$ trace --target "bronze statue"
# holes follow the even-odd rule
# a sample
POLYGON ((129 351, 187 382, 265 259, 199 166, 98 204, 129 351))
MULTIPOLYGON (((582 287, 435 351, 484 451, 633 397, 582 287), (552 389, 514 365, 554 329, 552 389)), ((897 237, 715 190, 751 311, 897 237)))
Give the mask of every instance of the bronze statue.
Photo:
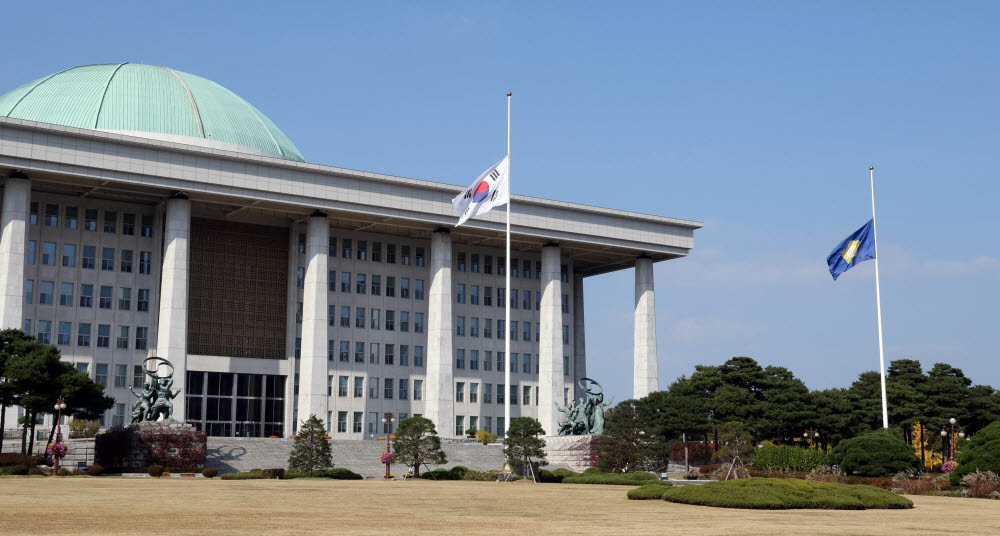
POLYGON ((556 405, 557 409, 564 414, 564 420, 560 422, 557 435, 576 435, 599 434, 603 433, 604 427, 604 410, 612 404, 611 400, 604 402, 604 394, 600 384, 593 380, 585 377, 579 381, 580 388, 589 396, 579 401, 572 403, 565 407, 556 405), (592 386, 596 386, 598 390, 595 392, 588 387, 588 383, 592 386))
POLYGON ((151 357, 143 361, 143 369, 148 379, 144 384, 142 393, 137 393, 132 386, 128 389, 139 398, 132 406, 132 424, 144 422, 158 422, 162 416, 163 420, 171 420, 173 409, 172 399, 178 395, 180 390, 172 391, 174 367, 171 362, 165 358, 151 357), (159 366, 169 367, 169 372, 164 375, 159 374, 159 366), (156 368, 150 369, 145 364, 151 361, 156 362, 156 368))
POLYGON ((131 393, 139 398, 133 405, 131 413, 132 419, 131 423, 134 424, 149 420, 150 411, 153 404, 153 400, 156 396, 150 381, 144 383, 142 393, 138 393, 134 390, 134 386, 130 386, 129 389, 131 393))

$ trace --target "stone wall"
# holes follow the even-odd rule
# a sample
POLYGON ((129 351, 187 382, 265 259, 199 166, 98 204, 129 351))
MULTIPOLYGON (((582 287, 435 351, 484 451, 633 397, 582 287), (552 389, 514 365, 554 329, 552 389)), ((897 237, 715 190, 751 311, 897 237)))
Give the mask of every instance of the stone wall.
POLYGON ((584 435, 582 436, 548 436, 544 438, 546 442, 545 450, 548 469, 567 468, 573 471, 581 472, 588 468, 596 465, 596 443, 598 435, 584 435))

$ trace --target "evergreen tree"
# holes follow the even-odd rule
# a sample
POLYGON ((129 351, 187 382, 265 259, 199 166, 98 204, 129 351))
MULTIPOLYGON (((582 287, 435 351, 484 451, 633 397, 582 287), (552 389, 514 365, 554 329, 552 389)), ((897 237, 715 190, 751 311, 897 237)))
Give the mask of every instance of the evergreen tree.
MULTIPOLYGON (((7 407, 15 405, 20 401, 20 394, 17 388, 5 372, 7 364, 14 356, 24 354, 29 347, 28 342, 35 340, 18 329, 7 329, 0 331, 0 433, 6 429, 5 415, 7 407)), ((2 440, 0 440, 0 453, 2 453, 2 440)))
POLYGON ((814 418, 816 409, 809 395, 809 390, 801 380, 795 377, 791 371, 784 367, 769 366, 764 369, 763 383, 760 390, 761 402, 760 418, 755 427, 755 439, 761 437, 773 437, 789 443, 811 424, 814 418))
POLYGON ((507 435, 504 440, 504 453, 507 459, 524 468, 525 472, 533 459, 538 461, 538 465, 546 465, 544 449, 545 441, 539 437, 544 431, 539 421, 530 417, 519 417, 511 420, 507 435))
POLYGON ((290 471, 308 472, 312 477, 314 470, 320 470, 332 467, 330 442, 326 439, 326 431, 322 422, 314 415, 310 415, 302 424, 296 435, 293 448, 290 454, 288 462, 290 471))
POLYGON ((652 437, 652 453, 654 466, 665 467, 669 464, 670 452, 670 442, 682 438, 686 434, 689 440, 696 434, 702 434, 708 431, 709 427, 708 419, 709 415, 705 402, 691 381, 682 376, 665 391, 656 391, 637 401, 643 417, 649 424, 648 428, 652 437))
POLYGON ((30 453, 34 444, 34 430, 39 414, 49 413, 57 401, 61 391, 60 377, 74 370, 70 364, 61 362, 59 351, 55 346, 42 344, 30 339, 16 344, 17 349, 7 361, 4 371, 4 375, 18 398, 18 405, 24 408, 26 413, 22 429, 22 454, 30 453))
POLYGON ((649 421, 645 419, 639 403, 634 400, 627 400, 620 403, 609 412, 605 425, 604 433, 600 437, 597 444, 599 454, 598 465, 603 471, 614 472, 631 472, 649 469, 653 458, 653 449, 652 432, 649 428, 649 421))
POLYGON ((856 436, 866 431, 875 430, 883 428, 882 411, 881 384, 880 374, 875 371, 868 371, 859 375, 859 379, 852 383, 847 392, 851 409, 850 436, 856 436))
POLYGON ((402 461, 413 468, 414 477, 420 477, 420 466, 424 463, 438 465, 447 463, 447 458, 441 447, 440 439, 437 434, 436 429, 432 421, 422 417, 411 417, 401 421, 395 435, 396 438, 393 443, 393 450, 396 456, 402 461))
POLYGON ((810 424, 815 427, 820 434, 819 441, 823 446, 835 445, 852 434, 851 415, 852 406, 846 389, 834 388, 835 389, 818 390, 810 393, 811 402, 816 409, 810 424))
POLYGON ((892 361, 889 366, 886 381, 886 385, 890 423, 901 428, 904 440, 908 443, 913 443, 913 426, 925 418, 926 402, 922 392, 927 379, 923 372, 919 361, 905 359, 892 361))

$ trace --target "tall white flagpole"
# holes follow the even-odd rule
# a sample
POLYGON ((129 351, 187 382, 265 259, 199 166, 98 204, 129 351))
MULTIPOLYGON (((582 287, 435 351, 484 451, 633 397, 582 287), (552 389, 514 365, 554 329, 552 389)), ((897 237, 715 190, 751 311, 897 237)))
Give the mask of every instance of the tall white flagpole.
POLYGON ((510 282, 511 272, 510 219, 512 195, 511 187, 510 154, 510 106, 512 93, 507 91, 507 146, 508 168, 507 172, 508 190, 508 200, 506 210, 506 241, 505 274, 506 281, 505 300, 505 322, 503 335, 505 340, 504 369, 504 389, 508 392, 504 394, 504 412, 505 418, 504 429, 505 438, 510 426, 510 346, 510 336, 509 332, 510 320, 510 282))
POLYGON ((870 174, 872 208, 873 238, 875 253, 875 270, 876 288, 878 331, 880 366, 882 409, 883 428, 889 428, 888 419, 888 415, 884 356, 883 341, 882 320, 879 279, 879 270, 878 263, 879 259, 877 243, 877 235, 875 217, 875 206, 874 189, 873 166, 869 166, 870 174))

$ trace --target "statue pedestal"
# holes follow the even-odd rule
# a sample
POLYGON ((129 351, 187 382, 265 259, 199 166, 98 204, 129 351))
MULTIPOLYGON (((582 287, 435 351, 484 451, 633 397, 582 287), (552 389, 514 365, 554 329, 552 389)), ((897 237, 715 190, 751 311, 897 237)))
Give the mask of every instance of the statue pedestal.
POLYGON ((548 436, 544 437, 546 444, 545 451, 549 469, 564 467, 577 472, 581 472, 588 468, 597 466, 597 443, 598 435, 580 435, 578 436, 548 436))
POLYGON ((165 467, 204 467, 207 451, 207 435, 203 432, 199 432, 191 425, 170 420, 158 422, 135 424, 113 429, 97 436, 95 444, 95 462, 107 468, 115 467, 120 468, 145 467, 152 465, 161 465, 165 467))

